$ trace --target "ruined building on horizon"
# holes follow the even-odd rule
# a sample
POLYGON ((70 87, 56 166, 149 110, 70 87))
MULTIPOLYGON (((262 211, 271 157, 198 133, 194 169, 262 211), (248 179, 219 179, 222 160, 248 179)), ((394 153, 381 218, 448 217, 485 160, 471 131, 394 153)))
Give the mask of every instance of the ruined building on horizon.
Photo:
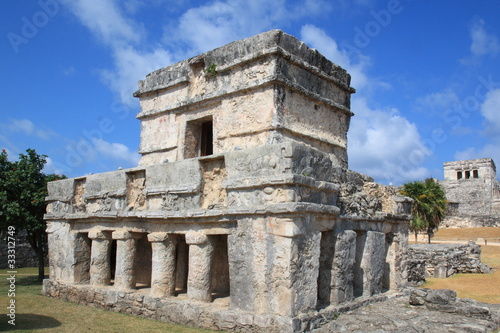
POLYGON ((347 135, 351 116, 350 95, 354 92, 347 72, 295 38, 277 29, 227 45, 151 73, 141 82, 135 96, 140 99, 141 110, 137 117, 141 122, 140 162, 138 167, 54 182, 50 183, 46 218, 49 246, 50 278, 44 281, 43 295, 169 322, 222 330, 282 332, 307 331, 334 317, 338 309, 369 300, 379 294, 400 289, 407 284, 406 257, 410 199, 401 197, 363 175, 348 170, 347 135))
POLYGON ((448 202, 448 208, 446 217, 441 224, 444 227, 500 227, 500 184, 497 179, 496 172, 496 166, 494 162, 491 158, 484 158, 482 159, 466 160, 447 162, 443 163, 444 169, 444 180, 439 182, 444 188, 448 202))

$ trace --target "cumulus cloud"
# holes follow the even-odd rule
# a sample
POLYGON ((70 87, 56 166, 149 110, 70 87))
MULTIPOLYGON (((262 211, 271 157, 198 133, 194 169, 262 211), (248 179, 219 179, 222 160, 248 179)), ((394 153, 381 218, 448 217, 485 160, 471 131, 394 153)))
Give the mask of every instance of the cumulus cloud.
POLYGON ((498 54, 500 51, 500 44, 497 37, 488 33, 485 28, 485 21, 481 19, 476 19, 471 26, 470 30, 470 34, 472 41, 470 48, 473 55, 477 56, 481 56, 489 54, 492 55, 498 54))
POLYGON ((486 96, 485 100, 481 106, 481 112, 486 120, 486 133, 496 137, 500 137, 500 89, 496 89, 488 92, 486 96))
POLYGON ((389 107, 374 109, 370 107, 370 101, 364 94, 369 87, 385 88, 384 84, 368 76, 367 69, 371 59, 359 54, 356 62, 350 57, 351 55, 340 48, 334 39, 321 29, 312 25, 304 25, 301 30, 301 39, 309 45, 315 48, 328 58, 348 71, 352 77, 352 86, 360 90, 352 98, 351 109, 355 114, 351 121, 351 127, 348 134, 349 165, 351 169, 370 175, 380 182, 399 184, 408 180, 422 179, 430 175, 429 171, 421 166, 424 161, 432 152, 423 145, 422 139, 415 124, 407 120, 398 110, 389 107))
POLYGON ((114 49, 115 68, 100 71, 102 78, 112 89, 119 94, 121 101, 128 105, 133 105, 137 101, 133 98, 132 93, 137 90, 137 84, 138 80, 143 79, 149 73, 159 68, 161 68, 171 63, 171 57, 169 52, 162 48, 158 48, 151 51, 141 51, 129 46, 121 46, 114 49))
POLYGON ((189 48, 191 52, 204 52, 232 41, 259 33, 270 29, 286 27, 299 18, 309 15, 315 15, 326 12, 330 9, 330 5, 327 1, 315 0, 310 0, 299 2, 280 0, 275 1, 259 0, 250 1, 242 0, 227 0, 225 1, 216 1, 202 6, 189 9, 180 17, 177 29, 167 31, 165 40, 181 42, 189 48))
POLYGON ((496 161, 500 161, 500 149, 497 148, 500 146, 500 119, 499 115, 500 103, 500 89, 495 89, 488 92, 483 103, 481 105, 480 109, 485 121, 484 125, 485 129, 483 134, 488 138, 489 142, 482 147, 478 148, 474 147, 470 147, 456 153, 455 155, 455 159, 462 160, 484 158, 491 158, 496 161))
POLYGON ((370 109, 365 98, 355 98, 352 103, 351 109, 355 112, 348 135, 349 143, 349 162, 350 168, 369 175, 380 181, 387 183, 391 182, 397 184, 410 180, 421 179, 429 176, 429 171, 421 165, 424 159, 432 153, 424 144, 416 126, 405 118, 395 109, 370 109))
POLYGON ((94 138, 93 142, 95 150, 99 157, 104 157, 108 159, 113 160, 117 162, 121 162, 125 163, 122 167, 128 167, 135 166, 139 163, 140 155, 137 153, 132 151, 126 146, 120 143, 111 143, 101 139, 94 138))
POLYGON ((121 3, 115 0, 89 1, 82 0, 72 1, 64 1, 72 12, 96 37, 99 41, 112 50, 111 54, 114 61, 114 69, 103 69, 99 71, 103 80, 112 90, 118 94, 123 102, 129 105, 133 105, 138 102, 132 97, 132 93, 137 89, 137 82, 142 79, 151 71, 169 65, 172 61, 170 53, 164 47, 157 45, 151 48, 143 42, 146 38, 146 33, 143 24, 127 17, 127 13, 135 13, 142 5, 136 1, 128 1, 121 3))
POLYGON ((321 29, 309 24, 303 26, 301 30, 301 40, 302 40, 311 47, 317 49, 326 57, 348 71, 352 79, 351 85, 357 89, 361 89, 367 86, 368 79, 365 73, 369 61, 368 57, 361 57, 360 61, 354 64, 345 51, 339 49, 338 45, 334 39, 329 36, 321 29))
POLYGON ((46 163, 42 171, 43 173, 48 174, 56 174, 60 175, 64 174, 65 170, 62 168, 55 162, 49 157, 46 158, 46 163))
POLYGON ((133 20, 125 17, 116 0, 104 0, 94 1, 78 0, 74 1, 64 0, 63 3, 68 6, 73 13, 81 22, 85 26, 98 38, 104 43, 108 45, 112 45, 126 43, 137 43, 140 41, 144 31, 141 25, 137 23, 133 20))

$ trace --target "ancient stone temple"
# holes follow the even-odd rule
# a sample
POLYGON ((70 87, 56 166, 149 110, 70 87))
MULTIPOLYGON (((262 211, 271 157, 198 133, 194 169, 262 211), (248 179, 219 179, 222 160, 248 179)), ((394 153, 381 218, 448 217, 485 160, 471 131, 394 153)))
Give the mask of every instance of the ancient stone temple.
POLYGON ((140 84, 135 96, 140 99, 141 110, 137 117, 141 122, 140 162, 138 167, 54 182, 50 183, 46 218, 50 257, 50 278, 44 281, 43 294, 111 310, 130 313, 159 320, 223 330, 281 332, 307 331, 325 322, 343 306, 403 287, 406 283, 406 255, 408 224, 408 199, 377 194, 380 189, 370 178, 347 169, 347 133, 351 116, 350 95, 354 92, 347 72, 290 35, 275 30, 229 44, 209 52, 150 73, 140 84))
POLYGON ((485 158, 481 159, 444 162, 444 181, 439 181, 445 191, 448 202, 447 215, 441 225, 445 227, 491 227, 500 226, 500 184, 497 180, 495 162, 490 158, 485 158))

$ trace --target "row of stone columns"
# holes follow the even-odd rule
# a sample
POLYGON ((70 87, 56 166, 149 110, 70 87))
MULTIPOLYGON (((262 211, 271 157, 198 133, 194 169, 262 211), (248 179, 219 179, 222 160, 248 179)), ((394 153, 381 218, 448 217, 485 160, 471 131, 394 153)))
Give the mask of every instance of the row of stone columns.
MULTIPOLYGON (((136 279, 134 270, 137 241, 142 235, 125 230, 108 231, 96 230, 90 230, 88 236, 92 240, 90 271, 90 285, 102 286, 110 284, 111 276, 110 258, 112 241, 117 239, 116 256, 116 263, 114 283, 114 287, 120 290, 127 290, 134 289, 136 285, 136 279)), ((214 242, 211 236, 196 232, 187 232, 186 237, 186 242, 189 246, 187 293, 190 299, 208 302, 211 301, 212 285, 212 266, 214 254, 214 242)), ((154 232, 147 235, 152 248, 151 294, 156 297, 171 296, 175 294, 177 257, 176 251, 178 240, 177 235, 161 232, 154 232)))
POLYGON ((339 304, 353 299, 359 296, 369 296, 380 293, 384 287, 389 287, 393 286, 394 274, 394 254, 388 257, 389 246, 393 246, 386 241, 386 234, 381 232, 344 230, 340 232, 327 232, 323 234, 320 262, 320 277, 318 281, 318 300, 320 304, 339 304))

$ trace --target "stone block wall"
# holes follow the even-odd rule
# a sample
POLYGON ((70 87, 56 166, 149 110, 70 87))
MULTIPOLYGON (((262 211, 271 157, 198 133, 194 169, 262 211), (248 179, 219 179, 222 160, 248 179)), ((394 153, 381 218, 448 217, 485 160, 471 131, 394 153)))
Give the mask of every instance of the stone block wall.
POLYGON ((472 241, 467 244, 410 244, 408 247, 408 269, 410 273, 408 279, 410 283, 418 284, 425 281, 425 278, 446 278, 459 273, 490 273, 490 268, 481 262, 481 246, 472 241))
POLYGON ((487 227, 500 226, 500 184, 496 178, 496 167, 494 161, 490 158, 468 160, 448 162, 444 163, 444 180, 440 182, 445 191, 448 202, 447 216, 441 224, 445 227, 487 227))

